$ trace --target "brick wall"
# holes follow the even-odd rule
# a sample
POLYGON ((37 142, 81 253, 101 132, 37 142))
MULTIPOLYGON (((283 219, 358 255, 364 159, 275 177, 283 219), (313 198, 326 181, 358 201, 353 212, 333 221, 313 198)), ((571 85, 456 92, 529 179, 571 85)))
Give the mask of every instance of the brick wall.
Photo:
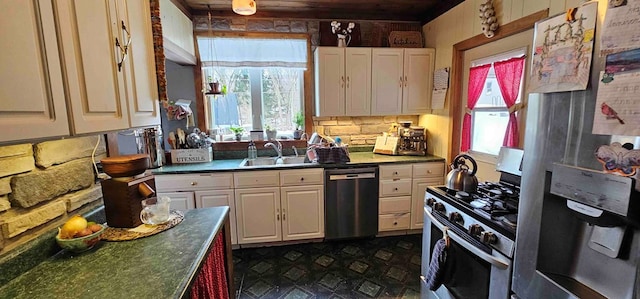
POLYGON ((366 145, 374 145, 377 136, 381 136, 383 132, 387 132, 392 124, 402 121, 412 121, 413 125, 418 125, 418 116, 366 116, 361 117, 313 117, 315 131, 319 133, 334 138, 340 136, 343 142, 353 146, 366 145))
POLYGON ((0 254, 5 253, 19 245, 25 243, 41 234, 61 225, 69 216, 82 213, 102 204, 102 193, 100 185, 95 183, 94 169, 91 159, 92 152, 99 137, 100 144, 96 151, 96 162, 106 156, 105 142, 101 135, 41 142, 33 144, 29 143, 0 147, 0 254))

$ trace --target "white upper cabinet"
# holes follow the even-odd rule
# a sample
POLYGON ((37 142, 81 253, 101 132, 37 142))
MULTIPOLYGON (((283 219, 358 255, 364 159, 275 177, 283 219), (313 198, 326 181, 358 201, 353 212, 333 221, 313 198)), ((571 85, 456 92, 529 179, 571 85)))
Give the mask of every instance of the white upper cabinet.
POLYGON ((404 76, 403 69, 403 49, 383 48, 378 49, 373 49, 372 68, 372 107, 371 115, 397 115, 402 113, 402 92, 404 76))
POLYGON ((124 51, 119 48, 126 47, 131 39, 126 31, 129 27, 125 19, 124 4, 119 8, 115 0, 57 0, 61 40, 68 84, 68 93, 73 133, 78 134, 125 129, 129 127, 129 121, 126 97, 126 91, 123 65, 119 67, 118 64, 126 59, 124 51))
POLYGON ((69 135, 62 70, 59 52, 58 36, 55 30, 54 10, 50 1, 2 0, 0 4, 0 35, 4 41, 0 55, 0 121, 0 142, 55 136, 69 135))
POLYGON ((353 116, 370 115, 371 75, 371 48, 349 48, 327 47, 318 47, 315 52, 316 104, 316 116, 353 116))
POLYGON ((150 6, 147 1, 126 1, 127 9, 127 15, 129 22, 129 27, 132 37, 135 37, 128 50, 130 55, 125 72, 126 82, 128 89, 128 103, 130 123, 130 127, 139 127, 160 124, 160 110, 155 62, 150 6))
POLYGON ((418 48, 414 49, 404 49, 404 72, 402 106, 402 114, 420 114, 429 113, 431 108, 431 101, 433 81, 433 73, 435 54, 435 49, 418 48))
POLYGON ((380 48, 373 49, 372 66, 372 101, 371 115, 419 114, 428 113, 430 109, 433 69, 435 53, 434 49, 418 48, 404 49, 380 48))
POLYGON ((371 111, 371 53, 371 48, 345 48, 346 54, 345 72, 346 78, 346 116, 357 116, 370 115, 371 111))
POLYGON ((314 56, 315 60, 316 100, 316 116, 344 116, 346 111, 345 100, 345 85, 346 85, 344 72, 345 68, 345 55, 344 48, 330 47, 318 47, 315 52, 314 56))

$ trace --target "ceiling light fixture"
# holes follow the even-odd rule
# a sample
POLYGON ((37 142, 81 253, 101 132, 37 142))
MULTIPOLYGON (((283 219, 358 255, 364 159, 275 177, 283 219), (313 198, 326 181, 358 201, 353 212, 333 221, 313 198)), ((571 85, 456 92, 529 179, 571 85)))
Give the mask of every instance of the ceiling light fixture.
POLYGON ((232 8, 235 13, 242 15, 252 15, 256 13, 256 4, 254 0, 233 0, 232 3, 232 8))

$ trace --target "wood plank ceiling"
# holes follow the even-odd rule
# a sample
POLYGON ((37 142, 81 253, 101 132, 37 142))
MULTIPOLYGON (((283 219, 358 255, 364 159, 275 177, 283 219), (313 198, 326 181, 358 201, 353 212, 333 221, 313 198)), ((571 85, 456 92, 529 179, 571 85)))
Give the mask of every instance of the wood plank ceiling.
MULTIPOLYGON (((367 20, 405 21, 426 23, 447 11, 462 2, 464 0, 256 0, 257 13, 250 17, 261 18, 287 18, 318 19, 367 20)), ((230 16, 235 15, 231 8, 232 0, 171 0, 175 3, 179 2, 191 15, 199 15, 206 14, 210 11, 217 16, 230 16)))

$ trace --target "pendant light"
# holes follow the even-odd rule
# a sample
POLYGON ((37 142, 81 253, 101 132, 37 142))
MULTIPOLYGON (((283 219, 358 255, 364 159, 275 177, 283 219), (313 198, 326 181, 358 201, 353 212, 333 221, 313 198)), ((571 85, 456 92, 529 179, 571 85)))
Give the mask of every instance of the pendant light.
POLYGON ((235 13, 242 15, 252 15, 256 13, 256 4, 254 0, 233 0, 232 3, 232 8, 235 13))

